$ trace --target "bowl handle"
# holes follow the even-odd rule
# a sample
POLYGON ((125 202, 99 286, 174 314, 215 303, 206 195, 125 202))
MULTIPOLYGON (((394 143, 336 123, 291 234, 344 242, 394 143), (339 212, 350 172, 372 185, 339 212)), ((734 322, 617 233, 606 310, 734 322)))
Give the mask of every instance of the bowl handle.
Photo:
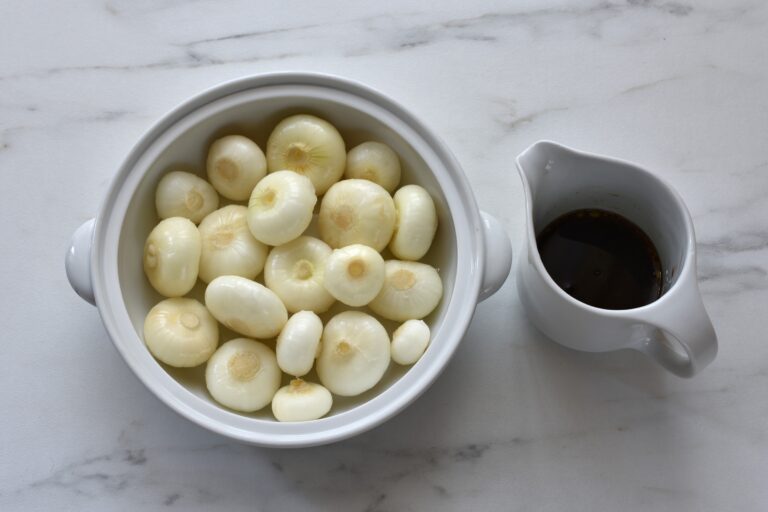
POLYGON ((91 269, 91 251, 93 235, 94 231, 95 219, 90 219, 81 225, 74 233, 71 238, 69 247, 65 257, 65 265, 67 276, 71 286, 80 297, 95 306, 95 300, 92 286, 91 269))
POLYGON ((513 255, 510 239, 500 221, 486 212, 481 211, 482 224, 485 247, 485 257, 482 284, 479 296, 479 301, 483 301, 495 293, 505 282, 510 272, 513 255))

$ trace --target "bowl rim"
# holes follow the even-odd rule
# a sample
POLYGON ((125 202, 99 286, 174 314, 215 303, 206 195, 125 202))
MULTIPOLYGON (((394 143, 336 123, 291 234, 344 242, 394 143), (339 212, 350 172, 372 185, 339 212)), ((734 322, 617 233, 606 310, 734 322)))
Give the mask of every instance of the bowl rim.
POLYGON ((277 447, 301 447, 331 443, 359 434, 380 424, 402 410, 428 389, 450 360, 469 325, 478 301, 485 257, 481 218, 471 187, 458 162, 445 144, 408 110, 375 89, 352 80, 329 74, 301 72, 276 72, 248 76, 220 84, 203 91, 171 110, 146 131, 126 156, 111 183, 95 223, 91 262, 94 293, 99 313, 114 345, 133 372, 151 392, 178 414, 207 429, 233 439, 255 445, 277 447), (430 169, 444 194, 454 225, 457 256, 453 293, 446 308, 456 310, 452 316, 447 315, 440 326, 442 348, 430 364, 417 364, 382 392, 365 402, 339 414, 311 422, 285 423, 255 419, 232 412, 203 400, 179 383, 157 364, 150 366, 144 365, 145 356, 138 356, 130 347, 138 336, 133 328, 127 329, 128 315, 117 274, 119 236, 126 215, 115 214, 116 202, 132 195, 149 166, 140 167, 140 162, 161 137, 207 105, 232 95, 255 89, 277 86, 310 86, 334 91, 363 100, 388 113, 417 135, 441 162, 440 173, 430 169), (255 421, 279 426, 257 431, 243 426, 252 426, 255 421), (124 187, 129 177, 136 177, 132 187, 124 187), (327 428, 313 431, 310 426, 324 424, 327 428), (446 192, 448 185, 454 194, 453 201, 446 192), (275 428, 290 432, 274 432, 275 428))

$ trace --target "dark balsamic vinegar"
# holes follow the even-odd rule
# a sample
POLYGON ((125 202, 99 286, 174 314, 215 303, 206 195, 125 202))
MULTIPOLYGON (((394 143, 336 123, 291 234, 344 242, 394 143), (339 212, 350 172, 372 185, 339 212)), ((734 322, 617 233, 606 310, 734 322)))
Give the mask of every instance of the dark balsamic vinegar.
POLYGON ((662 292, 662 269, 658 252, 649 237, 638 226, 618 214, 599 209, 585 209, 569 212, 559 217, 546 226, 537 237, 537 246, 547 272, 562 289, 577 300, 598 308, 616 310, 629 309, 647 305, 660 297, 662 292))

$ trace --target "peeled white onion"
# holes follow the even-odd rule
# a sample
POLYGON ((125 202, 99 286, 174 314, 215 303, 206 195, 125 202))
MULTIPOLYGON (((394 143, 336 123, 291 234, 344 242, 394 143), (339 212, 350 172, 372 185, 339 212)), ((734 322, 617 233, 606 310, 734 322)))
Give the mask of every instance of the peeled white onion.
POLYGON ((162 177, 156 189, 155 200, 156 208, 159 218, 164 219, 175 217, 184 217, 197 224, 207 215, 218 207, 219 197, 215 190, 207 181, 192 173, 180 171, 172 171, 162 177))
POLYGON ((198 228, 201 236, 202 248, 199 269, 199 277, 207 283, 222 275, 234 275, 254 279, 263 269, 269 249, 266 245, 260 242, 253 237, 247 225, 247 207, 239 205, 229 205, 213 212, 204 218, 198 228))
POLYGON ((333 401, 330 391, 318 384, 307 382, 301 379, 293 379, 290 384, 279 389, 272 399, 272 410, 275 417, 278 421, 285 422, 307 421, 319 419, 330 411, 333 401))
POLYGON ((333 393, 342 396, 356 396, 375 386, 382 378, 390 363, 390 347, 389 336, 380 322, 370 315, 356 311, 345 311, 333 317, 326 325, 323 332, 320 355, 317 361, 317 373, 321 383, 333 393))
POLYGON ((278 295, 290 312, 306 310, 321 313, 327 311, 335 300, 323 285, 325 264, 332 251, 330 247, 321 240, 307 236, 303 236, 286 244, 273 248, 268 255, 264 271, 265 284, 278 295))
POLYGON ((249 202, 247 219, 249 228, 255 238, 268 245, 281 245, 297 238, 306 230, 312 220, 314 206, 317 201, 313 186, 309 179, 292 171, 283 170, 272 173, 260 181, 251 194, 249 202))
POLYGON ((435 268, 423 263, 394 260, 385 261, 385 282, 380 292, 368 305, 373 312, 387 319, 401 322, 411 319, 419 319, 423 318, 432 312, 440 302, 443 292, 442 282, 435 268))
POLYGON ((368 246, 360 244, 353 244, 333 251, 326 262, 324 278, 324 286, 333 297, 347 305, 357 307, 366 305, 379 293, 384 283, 385 275, 385 265, 382 256, 374 249, 368 246))
POLYGON ((284 305, 273 291, 260 284, 245 278, 237 276, 220 276, 211 281, 205 292, 205 305, 213 316, 220 322, 230 329, 247 336, 263 339, 272 338, 278 334, 287 321, 287 312, 284 305))
POLYGON ((234 410, 245 412, 257 411, 270 403, 280 385, 281 375, 275 356, 271 349, 262 343, 245 338, 236 338, 225 343, 213 354, 208 362, 205 375, 207 389, 216 401, 234 410))
POLYGON ((396 213, 392 198, 386 190, 371 181, 358 179, 347 179, 334 184, 327 192, 322 200, 319 215, 319 227, 323 240, 334 248, 355 244, 367 245, 379 251, 383 250, 390 241, 395 227, 396 213))
POLYGON ((189 292, 194 286, 197 280, 201 250, 201 239, 198 229, 193 222, 188 219, 180 217, 173 217, 161 221, 150 233, 145 243, 143 259, 144 270, 150 283, 157 292, 167 297, 179 297, 189 292))
POLYGON ((216 140, 209 149, 207 160, 207 174, 212 185, 221 195, 231 200, 240 201, 248 199, 254 187, 266 175, 266 160, 263 153, 256 143, 246 137, 238 135, 229 135, 216 140))
POLYGON ((392 360, 401 365, 411 365, 418 361, 425 351, 430 341, 430 329, 424 321, 412 319, 406 321, 395 330, 392 337, 391 350, 392 360))
POLYGON ((162 362, 175 367, 195 367, 207 361, 218 345, 219 333, 216 321, 202 304, 193 299, 181 298, 170 298, 162 301, 152 308, 146 316, 144 326, 144 340, 151 353, 162 362))
POLYGON ((346 168, 344 174, 345 178, 369 180, 381 186, 391 194, 400 182, 401 172, 401 166, 397 155, 390 147, 383 143, 370 141, 361 144, 351 149, 347 155, 346 168))
POLYGON ((312 311, 299 311, 290 317, 277 338, 276 345, 276 354, 279 367, 286 373, 296 377, 300 377, 306 374, 311 370, 318 352, 323 328, 322 320, 312 311))
POLYGON ((329 187, 340 179, 344 171, 346 156, 346 149, 342 137, 333 125, 322 119, 309 115, 294 115, 282 120, 273 130, 268 140, 266 149, 269 172, 273 172, 288 169, 303 175, 310 179, 318 196, 324 194, 329 187))
POLYGON ((437 215, 434 203, 428 192, 423 188, 417 185, 407 185, 398 190, 394 196, 394 201, 397 212, 397 223, 395 231, 389 245, 390 250, 398 259, 415 261, 419 260, 428 252, 434 238, 438 224, 437 215))

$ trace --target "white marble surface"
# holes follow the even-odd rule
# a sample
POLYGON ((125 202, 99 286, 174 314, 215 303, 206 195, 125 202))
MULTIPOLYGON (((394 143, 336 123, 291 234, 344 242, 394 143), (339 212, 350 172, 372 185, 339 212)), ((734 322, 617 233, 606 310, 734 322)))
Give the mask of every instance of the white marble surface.
POLYGON ((3 351, 0 399, 0 510, 256 510, 260 511, 587 510, 768 510, 768 314, 768 6, 761 0, 609 0, 498 2, 332 2, 286 1, 260 7, 249 1, 114 0, 46 1, 0 4, 0 171, 4 184, 0 203, 3 351), (701 287, 722 344, 715 363, 693 381, 673 378, 635 352, 590 356, 565 350, 543 339, 522 316, 512 276, 499 293, 481 306, 461 348, 438 382, 404 413, 371 432, 333 446, 281 452, 240 445, 200 429, 167 409, 132 375, 110 343, 96 311, 72 293, 63 272, 63 254, 72 230, 94 214, 120 161, 149 124, 182 100, 218 82, 253 73, 285 69, 328 71, 364 81, 403 102, 445 139, 463 164, 482 207, 503 219, 517 249, 522 232, 521 188, 512 157, 539 137, 634 160, 662 174, 682 192, 693 214, 699 238, 701 287))

